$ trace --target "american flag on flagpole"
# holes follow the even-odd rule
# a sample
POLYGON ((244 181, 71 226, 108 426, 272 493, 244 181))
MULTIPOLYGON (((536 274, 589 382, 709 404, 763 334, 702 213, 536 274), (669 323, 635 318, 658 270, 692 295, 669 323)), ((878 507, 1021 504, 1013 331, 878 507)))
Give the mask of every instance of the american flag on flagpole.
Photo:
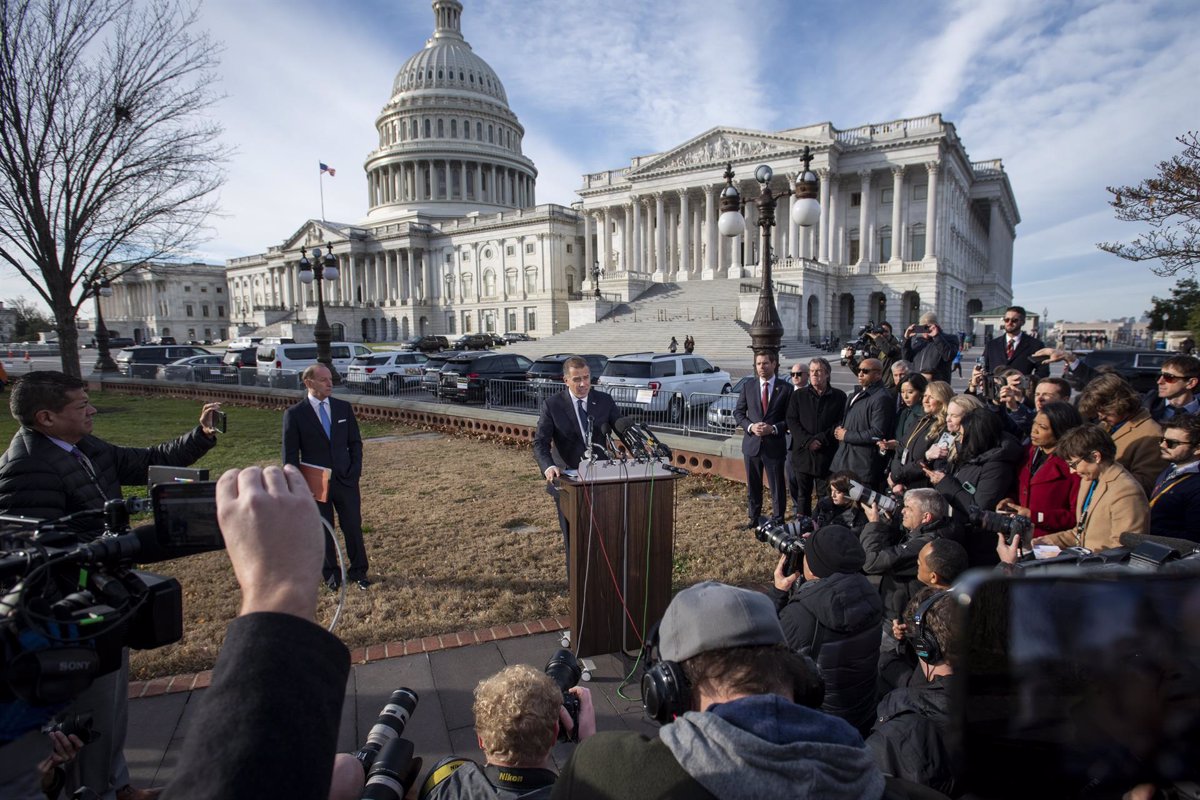
POLYGON ((336 170, 322 162, 319 164, 321 173, 328 173, 331 177, 335 177, 336 173, 336 170))

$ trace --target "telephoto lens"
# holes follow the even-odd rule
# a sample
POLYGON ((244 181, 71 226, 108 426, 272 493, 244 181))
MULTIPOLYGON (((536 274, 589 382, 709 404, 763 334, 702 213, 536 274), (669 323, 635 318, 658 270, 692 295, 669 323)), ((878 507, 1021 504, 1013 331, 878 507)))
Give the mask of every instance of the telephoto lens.
POLYGON ((396 736, 383 745, 373 765, 368 772, 365 786, 360 796, 361 800, 402 800, 415 781, 422 764, 422 759, 414 757, 414 746, 411 741, 396 736))
POLYGON ((806 542, 803 535, 814 530, 813 520, 807 517, 802 518, 786 524, 773 524, 769 522, 760 525, 755 532, 756 538, 761 542, 767 543, 787 558, 784 567, 784 575, 790 575, 799 572, 802 566, 806 542))
POLYGON ((556 651, 546 666, 544 671, 547 676, 551 678, 560 689, 563 696, 563 705, 567 710, 573 725, 571 732, 560 728, 559 741, 577 741, 580 705, 579 698, 569 691, 577 685, 582 675, 582 671, 578 660, 570 650, 563 648, 556 651))
POLYGON ((364 772, 369 775, 372 767, 382 749, 390 742, 402 736, 406 723, 416 708, 419 699, 416 692, 406 687, 401 687, 393 692, 368 734, 366 744, 354 755, 363 765, 364 772))

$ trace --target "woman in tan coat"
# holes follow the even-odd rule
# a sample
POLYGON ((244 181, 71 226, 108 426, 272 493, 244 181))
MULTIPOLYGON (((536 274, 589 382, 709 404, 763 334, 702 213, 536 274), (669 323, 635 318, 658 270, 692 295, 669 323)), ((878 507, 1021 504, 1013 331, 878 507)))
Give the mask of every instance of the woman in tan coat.
POLYGON ((1100 375, 1089 382, 1080 396, 1079 409, 1085 419, 1094 418, 1099 420, 1110 434, 1116 447, 1115 461, 1129 471, 1141 486, 1147 498, 1151 493, 1157 477, 1167 465, 1160 452, 1159 439, 1163 433, 1161 427, 1142 406, 1141 397, 1131 385, 1118 375, 1110 373, 1100 375))
POLYGON ((1150 510, 1146 496, 1138 482, 1116 459, 1116 446, 1111 436, 1099 426, 1090 424, 1071 429, 1060 438, 1055 451, 1081 479, 1076 506, 1077 525, 1071 529, 1050 534, 1038 539, 1038 545, 1081 546, 1096 551, 1120 547, 1120 534, 1128 532, 1149 533, 1150 510))

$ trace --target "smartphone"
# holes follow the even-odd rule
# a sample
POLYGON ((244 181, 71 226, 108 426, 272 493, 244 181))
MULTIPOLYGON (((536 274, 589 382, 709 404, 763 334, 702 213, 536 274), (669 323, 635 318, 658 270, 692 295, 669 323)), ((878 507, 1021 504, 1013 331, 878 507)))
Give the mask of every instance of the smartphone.
POLYGON ((215 496, 216 481, 192 481, 154 484, 151 488, 151 498, 157 543, 170 558, 223 549, 225 545, 217 520, 215 496))
POLYGON ((959 691, 951 710, 961 733, 971 794, 983 797, 1117 797, 1138 783, 1152 783, 1163 789, 1200 780, 1200 628, 1196 621, 1200 590, 1193 563, 1192 574, 1118 572, 1077 568, 1008 578, 978 573, 961 582, 954 592, 961 611, 961 661, 955 667, 959 691))
POLYGON ((227 427, 227 416, 225 412, 218 410, 211 412, 209 426, 210 427, 220 433, 226 433, 227 427))

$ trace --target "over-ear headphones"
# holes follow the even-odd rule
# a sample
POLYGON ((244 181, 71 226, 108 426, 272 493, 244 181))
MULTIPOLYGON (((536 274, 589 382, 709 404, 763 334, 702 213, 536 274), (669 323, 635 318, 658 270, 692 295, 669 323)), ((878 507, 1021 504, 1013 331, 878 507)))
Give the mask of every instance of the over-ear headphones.
POLYGON ((944 661, 944 653, 942 645, 938 640, 932 629, 926 625, 925 619, 928 612, 938 602, 950 594, 943 590, 933 594, 923 601, 914 612, 913 625, 915 633, 912 639, 912 644, 919 658, 932 666, 938 665, 944 661))
POLYGON ((648 717, 662 725, 691 710, 691 686, 681 666, 673 661, 659 659, 659 625, 657 621, 650 630, 643 651, 644 662, 646 666, 641 685, 643 707, 648 717))

